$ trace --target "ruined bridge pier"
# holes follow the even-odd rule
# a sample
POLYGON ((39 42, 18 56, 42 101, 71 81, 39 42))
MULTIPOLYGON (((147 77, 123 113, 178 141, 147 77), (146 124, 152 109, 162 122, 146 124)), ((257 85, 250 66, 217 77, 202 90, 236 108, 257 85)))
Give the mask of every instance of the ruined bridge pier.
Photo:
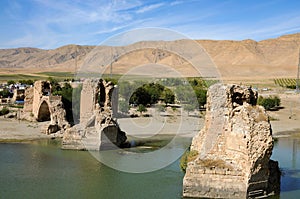
POLYGON ((204 127, 192 140, 191 150, 199 153, 196 159, 188 163, 183 182, 183 197, 212 198, 248 198, 261 197, 274 194, 278 194, 280 190, 280 172, 278 167, 278 163, 270 159, 273 147, 272 131, 268 116, 263 107, 257 105, 257 92, 248 87, 242 86, 217 84, 210 87, 208 91, 207 107, 204 127))

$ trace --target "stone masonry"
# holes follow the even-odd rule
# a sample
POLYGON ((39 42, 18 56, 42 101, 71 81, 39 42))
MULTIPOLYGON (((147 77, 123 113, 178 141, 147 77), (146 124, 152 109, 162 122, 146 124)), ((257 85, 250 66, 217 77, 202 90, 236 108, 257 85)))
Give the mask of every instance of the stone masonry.
POLYGON ((81 94, 80 111, 80 123, 67 130, 63 138, 63 144, 62 148, 66 149, 87 150, 99 150, 107 148, 112 148, 119 147, 123 145, 127 138, 124 131, 123 133, 120 128, 116 121, 112 118, 117 112, 117 87, 110 82, 100 79, 86 79, 83 83, 81 94))
POLYGON ((24 107, 23 109, 22 118, 32 121, 37 121, 42 122, 49 121, 42 129, 42 133, 50 134, 55 133, 60 130, 64 130, 70 126, 66 120, 66 113, 61 100, 61 96, 55 96, 51 95, 51 85, 49 81, 36 81, 33 87, 27 88, 25 91, 24 107))
POLYGON ((188 163, 185 176, 183 182, 183 197, 218 198, 254 198, 278 193, 280 188, 280 173, 277 162, 270 160, 273 147, 272 131, 268 116, 262 106, 256 105, 258 95, 256 91, 244 86, 215 84, 208 89, 207 108, 204 127, 193 139, 190 150, 199 152, 196 159, 188 163))

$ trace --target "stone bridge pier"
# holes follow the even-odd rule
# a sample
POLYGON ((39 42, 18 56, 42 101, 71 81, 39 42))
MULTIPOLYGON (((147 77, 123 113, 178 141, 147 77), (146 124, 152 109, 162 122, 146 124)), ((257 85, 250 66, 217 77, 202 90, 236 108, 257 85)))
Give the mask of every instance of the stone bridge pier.
POLYGON ((61 96, 55 96, 51 95, 51 85, 49 81, 35 81, 34 86, 26 89, 25 94, 23 113, 23 118, 33 121, 44 122, 49 121, 42 130, 43 133, 50 134, 69 127, 69 125, 65 118, 66 114, 65 110, 64 110, 61 96))
POLYGON ((279 193, 280 189, 280 173, 277 162, 270 159, 273 147, 272 131, 268 116, 266 112, 262 106, 257 105, 257 92, 246 86, 226 85, 217 84, 210 87, 208 91, 206 114, 204 128, 192 139, 191 151, 198 155, 195 159, 187 163, 186 173, 183 182, 183 197, 210 198, 260 198, 279 193))
POLYGON ((124 131, 123 132, 114 118, 117 114, 118 106, 118 88, 110 82, 107 82, 102 79, 86 79, 83 83, 82 87, 80 105, 80 123, 67 130, 64 136, 63 143, 63 149, 99 150, 119 147, 124 144, 127 138, 124 131))

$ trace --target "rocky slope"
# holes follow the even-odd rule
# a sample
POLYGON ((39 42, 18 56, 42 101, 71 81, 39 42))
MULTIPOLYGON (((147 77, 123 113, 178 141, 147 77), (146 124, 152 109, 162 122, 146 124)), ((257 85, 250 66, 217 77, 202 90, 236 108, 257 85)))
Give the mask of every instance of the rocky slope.
MULTIPOLYGON (((217 66, 222 75, 226 77, 233 76, 247 77, 256 75, 265 77, 276 76, 287 76, 294 77, 297 70, 300 42, 300 33, 297 34, 285 35, 275 39, 270 39, 257 42, 252 40, 235 41, 227 40, 197 40, 197 43, 201 45, 209 55, 217 66)), ((74 72, 76 65, 79 67, 84 63, 88 54, 93 50, 95 46, 88 46, 68 45, 55 49, 47 50, 32 48, 0 49, 0 66, 3 70, 8 69, 13 72, 15 70, 39 70, 50 71, 58 69, 61 71, 69 71, 74 72)), ((151 49, 147 48, 135 51, 130 50, 144 42, 139 43, 124 47, 114 47, 114 48, 103 46, 98 48, 108 52, 106 56, 111 56, 111 51, 132 51, 118 58, 114 64, 117 71, 113 72, 120 73, 124 72, 124 68, 151 63, 155 63, 174 66, 186 72, 184 75, 191 75, 195 72, 189 67, 189 63, 178 55, 166 52, 160 52, 155 48, 151 49)), ((188 41, 180 40, 182 41, 165 42, 161 41, 155 42, 147 42, 158 44, 158 46, 172 45, 172 49, 180 48, 184 42, 185 48, 189 48, 193 51, 194 49, 188 41)))

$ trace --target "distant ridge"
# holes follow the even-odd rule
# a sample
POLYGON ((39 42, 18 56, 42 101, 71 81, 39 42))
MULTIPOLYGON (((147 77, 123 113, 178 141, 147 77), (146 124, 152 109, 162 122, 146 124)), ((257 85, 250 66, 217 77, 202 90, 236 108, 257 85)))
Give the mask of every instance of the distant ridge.
MULTIPOLYGON (((278 38, 259 41, 250 40, 250 39, 240 41, 226 40, 196 40, 206 51, 214 61, 222 75, 226 77, 235 76, 246 77, 250 75, 256 75, 268 77, 271 76, 283 76, 294 77, 297 71, 298 57, 298 50, 300 46, 300 33, 294 34, 284 35, 278 38)), ((55 49, 46 50, 35 48, 26 48, 0 49, 0 67, 3 72, 10 70, 10 72, 26 70, 35 71, 58 71, 74 72, 77 64, 79 67, 83 62, 88 53, 92 51, 95 46, 66 45, 55 49)), ((119 60, 114 64, 124 67, 131 64, 136 65, 143 64, 153 61, 153 51, 146 49, 141 52, 132 53, 119 60)), ((184 67, 186 64, 176 56, 171 54, 166 54, 155 61, 162 64, 171 65, 179 65, 182 63, 184 67)), ((104 46, 102 48, 111 48, 104 46)))

